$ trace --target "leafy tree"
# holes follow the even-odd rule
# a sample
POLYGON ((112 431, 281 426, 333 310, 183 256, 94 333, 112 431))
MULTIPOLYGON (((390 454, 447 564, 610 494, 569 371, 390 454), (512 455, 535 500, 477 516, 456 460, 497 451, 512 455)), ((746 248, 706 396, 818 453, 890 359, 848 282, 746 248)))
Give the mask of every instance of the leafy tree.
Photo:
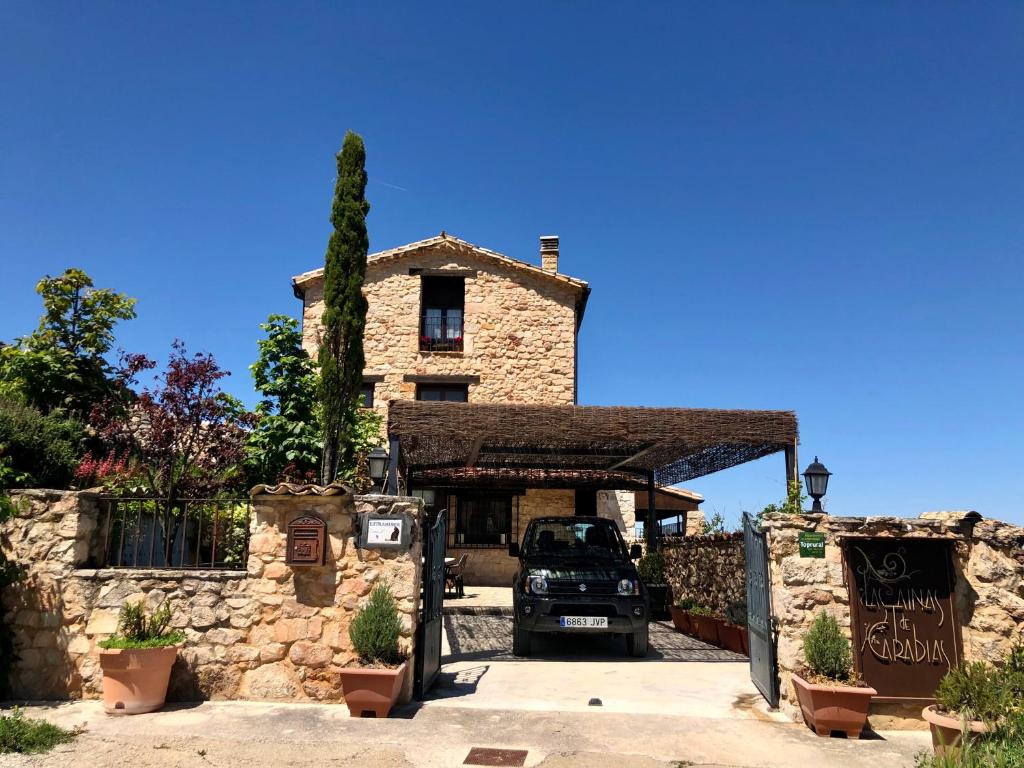
POLYGON ((111 394, 110 366, 105 357, 114 342, 113 329, 117 322, 135 317, 135 300, 110 289, 95 289, 91 278, 82 270, 70 268, 58 277, 45 276, 37 285, 36 290, 42 297, 44 311, 37 329, 30 335, 18 339, 15 345, 0 347, 0 394, 18 397, 45 412, 60 408, 81 416, 87 415, 94 404, 111 394))
POLYGON ((260 325, 267 337, 258 341, 259 357, 250 368, 256 387, 263 397, 255 408, 256 425, 248 437, 246 448, 246 463, 252 482, 299 481, 315 479, 322 453, 322 434, 317 413, 317 397, 318 378, 314 364, 302 347, 302 339, 298 321, 284 315, 269 315, 267 322, 260 325))
POLYGON ((725 533, 725 523, 723 515, 719 511, 715 511, 710 519, 705 519, 702 523, 702 535, 720 534, 725 533))
MULTIPOLYGON (((0 699, 6 699, 10 691, 9 676, 15 657, 13 629, 8 625, 4 609, 0 608, 0 699)), ((2 548, 0 548, 0 606, 7 605, 3 600, 4 594, 8 587, 21 579, 22 571, 18 565, 7 558, 2 548)), ((13 517, 17 511, 13 501, 7 494, 2 478, 0 478, 0 524, 13 517)))
POLYGON ((21 401, 0 397, 0 488, 32 487, 65 488, 70 484, 80 457, 84 430, 80 422, 66 417, 57 411, 47 414, 21 401))
POLYGON ((796 515, 803 514, 803 505, 807 498, 803 491, 803 487, 799 480, 794 479, 788 484, 786 500, 777 504, 770 504, 764 507, 755 517, 757 522, 761 523, 766 515, 771 514, 783 514, 796 515))
POLYGON ((354 445, 342 437, 353 427, 358 413, 360 389, 364 364, 363 341, 367 304, 362 292, 369 244, 365 220, 370 207, 364 196, 367 177, 365 170, 365 148, 361 137, 350 131, 345 136, 341 152, 337 156, 337 175, 331 218, 334 229, 330 237, 325 257, 323 331, 319 353, 321 415, 323 426, 323 446, 321 464, 321 483, 327 484, 335 480, 341 469, 354 469, 357 458, 354 445))
POLYGON ((198 353, 190 357, 179 340, 174 344, 164 373, 154 377, 157 386, 143 389, 137 395, 128 396, 142 371, 154 369, 157 364, 143 355, 122 355, 118 376, 121 394, 94 409, 91 421, 98 429, 107 456, 127 457, 148 491, 172 503, 179 498, 206 497, 240 485, 243 478, 240 470, 247 432, 253 421, 237 401, 220 390, 219 381, 228 375, 209 354, 198 353))

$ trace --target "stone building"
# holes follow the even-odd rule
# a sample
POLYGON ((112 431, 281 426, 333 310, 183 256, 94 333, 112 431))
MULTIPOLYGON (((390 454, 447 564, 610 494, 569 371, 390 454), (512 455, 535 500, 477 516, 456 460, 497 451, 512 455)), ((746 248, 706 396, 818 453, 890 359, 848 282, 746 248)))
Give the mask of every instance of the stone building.
MULTIPOLYGON (((443 233, 437 236, 369 256, 364 291, 369 303, 365 335, 364 401, 387 417, 389 400, 411 400, 572 405, 577 401, 578 335, 591 290, 586 282, 559 272, 559 238, 554 236, 540 238, 540 266, 514 259, 443 233)), ((514 573, 514 561, 505 554, 509 542, 519 538, 531 518, 547 514, 596 514, 617 520, 624 535, 631 538, 635 519, 634 491, 499 487, 490 484, 470 489, 414 488, 406 490, 423 498, 428 510, 449 509, 449 554, 455 558, 467 553, 466 577, 471 583, 505 585, 514 573)), ((308 353, 315 355, 319 344, 323 309, 323 269, 293 277, 294 294, 303 301, 303 340, 308 353)))

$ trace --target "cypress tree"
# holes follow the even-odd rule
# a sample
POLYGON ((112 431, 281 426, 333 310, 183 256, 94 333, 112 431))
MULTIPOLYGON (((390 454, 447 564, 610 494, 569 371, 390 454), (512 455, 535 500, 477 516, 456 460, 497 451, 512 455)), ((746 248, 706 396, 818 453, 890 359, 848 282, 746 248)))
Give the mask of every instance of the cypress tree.
POLYGON ((319 350, 320 386, 324 439, 321 467, 321 482, 325 485, 335 480, 340 468, 347 468, 355 459, 352 441, 345 438, 355 426, 364 362, 363 337, 368 303, 362 294, 368 251, 368 238, 365 219, 370 206, 365 198, 366 176, 364 143, 359 135, 348 130, 337 158, 337 176, 331 215, 334 230, 329 239, 325 257, 324 282, 324 308, 321 345, 319 350))

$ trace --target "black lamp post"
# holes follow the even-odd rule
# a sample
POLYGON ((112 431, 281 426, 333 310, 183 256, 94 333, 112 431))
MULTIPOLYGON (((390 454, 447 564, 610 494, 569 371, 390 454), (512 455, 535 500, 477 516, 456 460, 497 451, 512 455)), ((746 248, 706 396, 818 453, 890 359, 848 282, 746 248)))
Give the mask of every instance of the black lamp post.
POLYGON ((823 464, 819 462, 818 458, 816 455, 814 461, 808 466, 803 473, 808 494, 813 498, 812 512, 817 513, 825 513, 820 501, 826 492, 829 479, 831 474, 823 464))
POLYGON ((383 482, 386 476, 390 460, 389 453, 382 447, 376 447, 370 453, 367 459, 369 476, 373 484, 374 489, 379 491, 383 486, 383 482))

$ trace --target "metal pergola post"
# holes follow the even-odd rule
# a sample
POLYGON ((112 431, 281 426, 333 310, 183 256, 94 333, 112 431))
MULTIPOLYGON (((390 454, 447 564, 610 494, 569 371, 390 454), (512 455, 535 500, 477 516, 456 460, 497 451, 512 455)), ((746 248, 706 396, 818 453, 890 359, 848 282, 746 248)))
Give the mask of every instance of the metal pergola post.
POLYGON ((658 537, 656 499, 655 472, 651 471, 647 473, 647 495, 648 503, 647 516, 645 524, 645 536, 647 544, 647 551, 650 552, 656 550, 658 545, 658 537))

